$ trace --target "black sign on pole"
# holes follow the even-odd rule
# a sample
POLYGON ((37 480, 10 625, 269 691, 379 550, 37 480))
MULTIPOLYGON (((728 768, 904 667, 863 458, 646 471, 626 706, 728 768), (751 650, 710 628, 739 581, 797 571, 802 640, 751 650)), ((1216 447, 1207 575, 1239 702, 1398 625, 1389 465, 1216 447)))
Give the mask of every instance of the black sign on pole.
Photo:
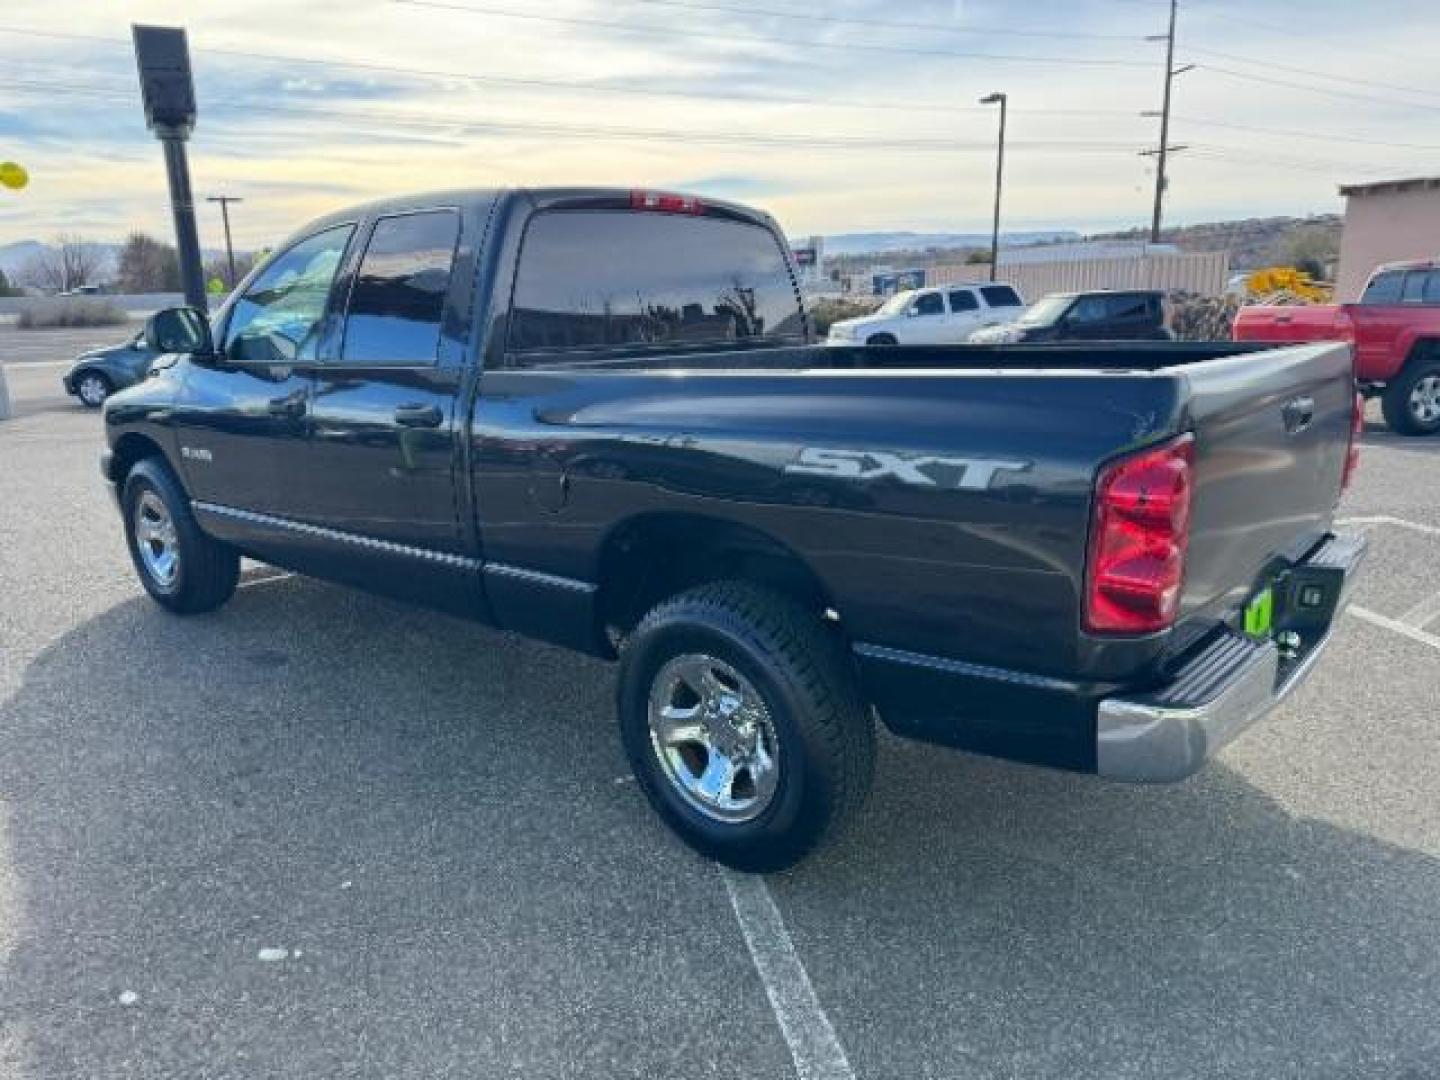
POLYGON ((197 112, 185 30, 178 28, 132 25, 146 123, 163 145, 175 228, 181 276, 187 304, 205 311, 207 302, 185 143, 194 127, 197 112))

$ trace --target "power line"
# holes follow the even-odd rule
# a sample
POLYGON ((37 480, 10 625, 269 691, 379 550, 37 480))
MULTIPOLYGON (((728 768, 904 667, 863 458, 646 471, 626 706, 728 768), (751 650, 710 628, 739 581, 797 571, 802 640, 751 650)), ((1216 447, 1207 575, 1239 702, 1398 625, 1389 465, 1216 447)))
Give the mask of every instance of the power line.
MULTIPOLYGON (((351 122, 359 126, 378 125, 387 130, 396 130, 405 125, 446 131, 499 133, 521 136, 562 136, 580 139, 609 139, 625 141, 666 141, 736 146, 798 147, 808 149, 860 150, 880 149, 940 153, 956 151, 990 152, 992 145, 988 140, 967 141, 859 136, 840 134, 745 134, 697 129, 676 129, 586 126, 539 122, 482 121, 436 114, 381 112, 358 113, 316 107, 279 105, 266 102, 262 108, 268 112, 351 122)), ((1060 150, 1076 153, 1129 153, 1134 145, 1123 141, 1085 140, 1022 140, 1014 145, 1027 150, 1060 150)), ((133 97, 123 92, 25 80, 14 80, 6 84, 14 89, 31 90, 127 102, 133 97)), ((219 111, 240 111, 255 115, 258 105, 231 97, 209 107, 219 111)))
POLYGON ((1328 134, 1288 128, 1276 128, 1236 123, 1182 115, 1178 115, 1173 118, 1187 124, 1253 133, 1367 146, 1430 151, 1440 151, 1440 144, 1428 144, 1393 141, 1346 134, 1328 134))
POLYGON ((1232 78, 1260 84, 1277 86, 1304 91, 1321 95, 1382 105, 1431 111, 1440 111, 1440 104, 1430 104, 1379 97, 1278 79, 1235 70, 1205 62, 1197 65, 1200 69, 1232 78))
MULTIPOLYGON (((710 31, 698 32, 580 17, 542 14, 447 2, 447 0, 389 0, 393 4, 555 24, 604 28, 626 32, 714 41, 734 41, 774 46, 778 44, 775 39, 757 35, 743 35, 710 31)), ((1108 58, 1089 58, 967 52, 958 50, 924 49, 892 45, 807 41, 804 47, 848 51, 859 51, 991 61, 1053 65, 1132 68, 1149 66, 1139 62, 1108 58)))
MULTIPOLYGON (((868 110, 961 114, 975 114, 987 111, 974 106, 950 106, 917 102, 883 102, 797 96, 733 94, 720 95, 662 88, 625 87, 580 81, 485 75, 450 70, 418 68, 364 61, 328 59, 220 48, 200 48, 191 50, 198 54, 286 64, 296 64, 442 80, 464 81, 482 85, 506 86, 649 97, 673 97, 694 100, 741 101, 760 103, 868 110)), ((130 48, 128 40, 100 36, 0 26, 0 33, 130 48)), ((1132 117, 1130 110, 1100 110, 1059 109, 1044 111, 1052 115, 1132 117)))
POLYGON ((883 28, 889 30, 906 29, 959 34, 980 34, 1068 40, 1072 39, 1133 42, 1139 40, 1137 35, 1105 34, 1067 31, 1036 31, 990 26, 947 26, 943 24, 863 17, 850 15, 842 16, 819 13, 806 13, 759 7, 722 5, 691 0, 632 0, 633 3, 726 14, 751 15, 808 22, 883 28))
POLYGON ((1325 79, 1335 82, 1435 97, 1440 97, 1440 88, 1423 88, 1387 83, 1269 61, 1256 59, 1198 46, 1187 46, 1188 52, 1199 55, 1215 57, 1237 63, 1272 69, 1279 71, 1325 79))

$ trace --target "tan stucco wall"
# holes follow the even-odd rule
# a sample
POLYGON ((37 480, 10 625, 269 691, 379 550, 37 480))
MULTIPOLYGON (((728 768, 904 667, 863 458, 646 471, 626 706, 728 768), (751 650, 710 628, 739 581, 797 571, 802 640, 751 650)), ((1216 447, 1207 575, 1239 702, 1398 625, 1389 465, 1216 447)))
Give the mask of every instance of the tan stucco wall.
POLYGON ((1348 196, 1342 237, 1336 295, 1338 301, 1347 302, 1357 299, 1372 270, 1379 264, 1409 259, 1440 256, 1440 186, 1401 191, 1348 196))

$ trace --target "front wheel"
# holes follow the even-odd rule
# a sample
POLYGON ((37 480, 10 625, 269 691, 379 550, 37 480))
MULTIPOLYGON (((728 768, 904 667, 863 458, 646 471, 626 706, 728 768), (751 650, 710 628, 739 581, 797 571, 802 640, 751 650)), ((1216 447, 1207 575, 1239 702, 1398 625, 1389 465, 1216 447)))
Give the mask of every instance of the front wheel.
POLYGON ((898 344, 897 340, 894 335, 887 333, 881 333, 870 336, 865 343, 868 346, 894 346, 898 344))
POLYGON ((239 574, 239 557, 234 549, 206 535, 196 523, 183 490, 169 468, 158 458, 146 458, 135 465, 125 480, 121 499, 127 543, 137 574, 150 597, 177 614, 194 614, 217 609, 235 593, 239 574))
POLYGON ((863 802, 871 781, 875 751, 873 726, 840 646, 816 616, 785 596, 742 583, 715 583, 686 592, 660 604, 645 617, 625 646, 619 677, 618 702, 622 740, 634 774, 653 808, 679 837, 703 855, 742 871, 767 872, 789 868, 836 834, 863 802))
POLYGON ((78 399, 85 407, 94 409, 99 408, 112 392, 111 384, 105 376, 95 371, 84 371, 75 382, 75 392, 78 399))
POLYGON ((1409 365, 1385 390, 1382 399, 1382 410, 1388 426, 1397 433, 1414 436, 1430 435, 1440 431, 1440 359, 1429 359, 1409 365))

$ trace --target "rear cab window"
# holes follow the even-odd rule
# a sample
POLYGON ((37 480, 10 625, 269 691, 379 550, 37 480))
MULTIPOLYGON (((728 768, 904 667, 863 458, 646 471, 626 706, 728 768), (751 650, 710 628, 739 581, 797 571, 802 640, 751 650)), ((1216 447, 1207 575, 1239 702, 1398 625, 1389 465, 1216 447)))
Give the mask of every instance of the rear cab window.
POLYGON ((978 310, 979 303, 974 292, 970 290, 956 290, 949 293, 949 302, 952 313, 963 313, 978 310))
POLYGON ((988 305, 993 308, 1008 307, 1023 307, 1023 301, 1015 289, 1007 285, 981 286, 980 292, 988 305))
POLYGON ((657 352, 669 367, 678 349, 755 348, 805 342, 806 325, 798 293, 777 237, 764 227, 746 222, 694 215, 621 210, 555 209, 535 213, 526 228, 517 266, 507 340, 508 363, 517 367, 546 367, 640 357, 657 352))

